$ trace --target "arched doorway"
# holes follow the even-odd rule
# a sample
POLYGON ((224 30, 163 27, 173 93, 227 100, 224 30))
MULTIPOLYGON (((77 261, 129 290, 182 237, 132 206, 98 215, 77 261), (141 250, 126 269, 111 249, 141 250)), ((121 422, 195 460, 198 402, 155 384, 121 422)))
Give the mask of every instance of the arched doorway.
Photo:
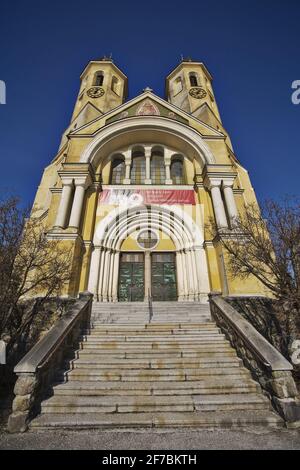
MULTIPOLYGON (((206 300, 209 288, 207 265, 205 251, 203 245, 203 236, 199 228, 187 214, 179 207, 171 209, 165 206, 138 206, 127 208, 120 211, 120 207, 113 210, 100 222, 96 228, 94 239, 94 250, 92 255, 88 288, 99 301, 119 301, 120 262, 122 262, 123 244, 130 234, 137 231, 160 231, 172 240, 174 247, 172 260, 166 256, 158 255, 159 251, 152 251, 158 254, 151 257, 151 250, 145 248, 143 258, 137 259, 136 263, 141 263, 139 268, 140 272, 144 272, 144 285, 140 287, 140 291, 144 290, 144 299, 148 298, 145 285, 152 289, 156 282, 151 272, 156 272, 167 286, 167 278, 175 275, 176 295, 176 300, 206 300), (173 264, 175 268, 171 275, 171 267, 168 272, 168 264, 173 264), (147 270, 147 263, 151 266, 147 270), (158 262, 165 266, 158 266, 158 262)), ((143 243, 149 243, 146 236, 143 243)), ((135 267, 130 267, 132 273, 135 267)), ((129 257, 127 262, 131 262, 129 257)))
POLYGON ((176 301, 178 297, 177 290, 176 261, 176 251, 174 243, 166 233, 159 230, 154 230, 150 223, 148 229, 138 229, 130 234, 121 246, 118 287, 118 301, 142 301, 150 296, 155 301, 176 301))

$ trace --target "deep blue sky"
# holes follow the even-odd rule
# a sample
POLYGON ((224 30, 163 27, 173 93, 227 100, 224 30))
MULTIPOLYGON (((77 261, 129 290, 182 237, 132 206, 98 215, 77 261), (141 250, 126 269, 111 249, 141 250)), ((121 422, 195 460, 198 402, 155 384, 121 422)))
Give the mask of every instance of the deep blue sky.
POLYGON ((291 82, 300 78, 300 0, 220 1, 195 0, 111 1, 14 1, 1 1, 0 22, 0 79, 7 83, 7 105, 0 105, 0 145, 1 165, 0 190, 6 188, 19 194, 25 203, 32 203, 43 169, 55 155, 63 130, 68 124, 79 87, 79 75, 88 61, 112 52, 115 63, 128 75, 130 99, 148 85, 161 97, 164 93, 164 78, 178 63, 182 54, 204 62, 214 77, 214 90, 224 124, 231 136, 236 154, 249 173, 260 200, 269 197, 277 198, 286 194, 300 195, 299 173, 300 107, 291 103, 291 82))

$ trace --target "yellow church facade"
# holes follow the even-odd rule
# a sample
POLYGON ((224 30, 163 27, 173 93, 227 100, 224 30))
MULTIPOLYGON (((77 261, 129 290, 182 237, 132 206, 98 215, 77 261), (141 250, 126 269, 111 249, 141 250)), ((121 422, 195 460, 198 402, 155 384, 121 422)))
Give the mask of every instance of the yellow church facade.
POLYGON ((57 155, 45 170, 34 201, 32 216, 42 219, 48 239, 60 240, 65 247, 72 250, 72 275, 63 295, 74 296, 87 289, 94 294, 94 301, 105 302, 147 301, 150 296, 154 301, 194 301, 207 302, 209 292, 219 292, 225 295, 266 295, 264 289, 253 277, 243 281, 230 275, 220 237, 234 235, 234 218, 241 216, 249 204, 257 202, 248 174, 235 156, 230 139, 221 121, 212 86, 212 77, 203 63, 184 60, 166 77, 166 99, 159 98, 150 88, 145 88, 139 96, 127 101, 127 77, 109 58, 89 62, 81 76, 81 84, 70 125, 63 134, 57 155), (210 228, 214 219, 219 233, 213 237, 210 228))

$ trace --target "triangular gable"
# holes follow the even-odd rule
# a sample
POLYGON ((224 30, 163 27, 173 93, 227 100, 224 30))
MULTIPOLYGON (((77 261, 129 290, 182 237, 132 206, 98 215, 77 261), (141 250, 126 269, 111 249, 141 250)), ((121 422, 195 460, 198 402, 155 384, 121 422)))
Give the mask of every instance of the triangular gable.
POLYGON ((93 135, 105 125, 112 123, 119 120, 129 118, 129 117, 150 115, 170 118, 187 125, 189 125, 195 128, 204 136, 210 136, 223 137, 222 133, 209 125, 201 121, 194 116, 187 113, 181 110, 172 104, 164 100, 151 92, 144 92, 144 93, 123 104, 111 111, 89 123, 71 132, 71 136, 80 135, 93 135), (193 121, 195 122, 193 126, 193 121))
POLYGON ((171 118, 188 125, 189 121, 181 116, 177 113, 153 99, 153 97, 146 97, 143 99, 135 103, 122 112, 117 114, 106 120, 106 124, 109 124, 118 120, 123 119, 127 117, 144 116, 158 116, 171 118))

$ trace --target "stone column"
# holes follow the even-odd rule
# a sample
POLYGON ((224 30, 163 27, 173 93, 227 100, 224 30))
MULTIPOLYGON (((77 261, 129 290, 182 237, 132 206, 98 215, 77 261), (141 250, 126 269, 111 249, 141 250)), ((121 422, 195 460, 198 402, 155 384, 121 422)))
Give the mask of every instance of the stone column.
POLYGON ((114 271, 115 257, 115 252, 113 251, 112 250, 111 255, 109 270, 109 274, 108 291, 108 301, 112 301, 113 280, 114 271))
POLYGON ((187 262, 187 257, 185 251, 186 250, 182 250, 181 255, 182 267, 182 271, 184 294, 184 300, 188 300, 189 288, 188 284, 188 280, 187 275, 188 277, 187 262))
POLYGON ((105 252, 106 254, 105 248, 102 247, 101 250, 101 255, 99 271, 98 290, 97 292, 99 301, 103 301, 103 293, 102 289, 103 283, 103 278, 105 259, 105 252))
POLYGON ((220 189, 220 185, 211 185, 210 189, 213 203, 214 210, 217 226, 219 228, 228 228, 228 226, 227 219, 223 202, 220 189))
POLYGON ((192 267, 193 279, 194 290, 195 296, 195 300, 198 300, 199 298, 198 279, 198 275, 196 265, 196 259, 195 250, 193 249, 190 250, 191 256, 192 267))
POLYGON ((59 206, 55 223, 55 227, 64 228, 67 226, 68 220, 67 222, 67 217, 71 200, 72 193, 73 189, 73 179, 69 178, 62 178, 63 187, 62 190, 61 198, 59 206))
POLYGON ((171 152, 167 149, 165 149, 164 161, 165 165, 165 178, 166 176, 165 183, 166 185, 170 185, 173 184, 171 177, 170 169, 171 161, 171 152))
POLYGON ((105 253, 104 261, 102 290, 102 298, 103 302, 107 302, 108 300, 108 288, 109 274, 110 264, 111 250, 109 249, 107 249, 105 253))
POLYGON ((86 188, 90 184, 90 180, 89 176, 80 177, 75 179, 75 191, 72 208, 70 217, 69 226, 78 230, 80 223, 85 192, 86 188))
POLYGON ((210 292, 209 277, 208 272, 206 255, 205 251, 203 247, 195 247, 195 259, 197 272, 198 284, 198 288, 200 296, 200 300, 205 299, 209 292, 210 292))
POLYGON ((182 255, 180 251, 177 251, 176 254, 176 269, 177 281, 178 297, 178 301, 180 301, 184 300, 184 293, 183 276, 182 259, 182 255))
POLYGON ((151 296, 151 252, 147 250, 144 254, 145 256, 145 299, 148 299, 149 295, 149 291, 151 296))
POLYGON ((95 297, 98 297, 98 289, 99 271, 100 267, 101 251, 101 247, 97 246, 93 250, 92 254, 90 268, 89 280, 88 285, 88 290, 92 293, 93 293, 95 297))
POLYGON ((151 155, 152 147, 150 146, 146 146, 144 149, 145 153, 146 167, 146 173, 145 184, 152 184, 151 177, 151 155))
POLYGON ((114 265, 113 276, 112 295, 112 300, 113 302, 117 302, 118 300, 118 288, 119 268, 119 261, 120 253, 121 252, 117 251, 115 253, 114 265))
POLYGON ((192 260, 192 254, 190 249, 187 249, 186 252, 187 265, 188 283, 189 288, 188 291, 188 300, 193 301, 195 296, 195 291, 194 276, 192 260))
POLYGON ((232 186, 233 182, 229 182, 225 181, 223 181, 223 191, 227 209, 228 215, 232 226, 233 224, 234 226, 234 222, 238 217, 238 212, 233 192, 233 190, 232 186))
POLYGON ((125 152, 123 152, 123 154, 125 158, 125 177, 123 181, 123 184, 130 184, 131 182, 130 177, 132 158, 132 151, 133 150, 129 149, 125 152))

